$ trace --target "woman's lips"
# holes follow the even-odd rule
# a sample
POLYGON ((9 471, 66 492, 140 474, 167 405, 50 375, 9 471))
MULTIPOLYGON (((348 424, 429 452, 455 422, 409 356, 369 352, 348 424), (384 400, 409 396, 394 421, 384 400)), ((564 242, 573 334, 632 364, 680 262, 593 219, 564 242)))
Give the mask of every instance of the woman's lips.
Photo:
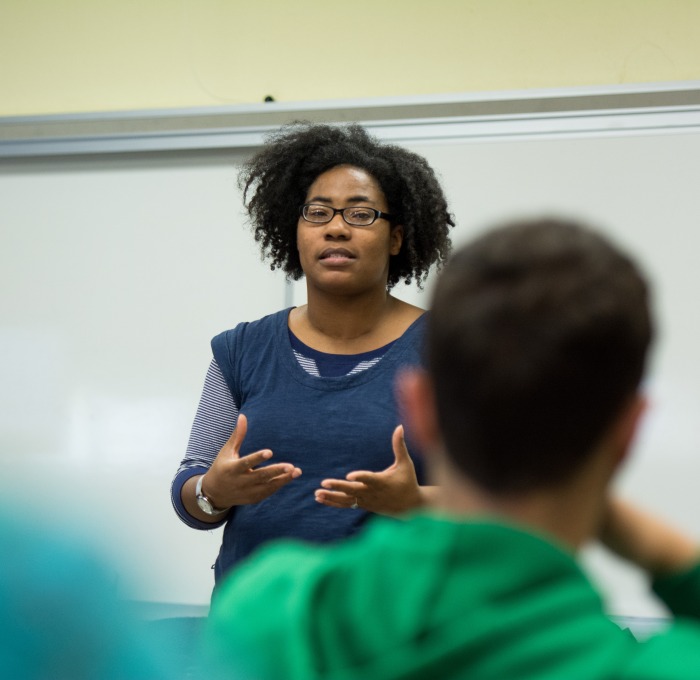
POLYGON ((327 263, 333 264, 334 263, 345 263, 356 258, 349 250, 341 248, 331 248, 322 252, 319 259, 327 263))

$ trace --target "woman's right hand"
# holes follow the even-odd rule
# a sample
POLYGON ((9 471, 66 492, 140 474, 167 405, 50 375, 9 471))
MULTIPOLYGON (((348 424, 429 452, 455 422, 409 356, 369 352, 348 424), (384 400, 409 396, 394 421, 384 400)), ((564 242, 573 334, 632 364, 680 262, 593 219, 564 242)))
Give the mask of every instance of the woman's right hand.
POLYGON ((273 456, 273 452, 268 449, 259 450, 246 456, 240 457, 240 450, 247 432, 247 417, 241 413, 238 418, 237 425, 229 439, 219 452, 210 469, 206 474, 202 484, 202 491, 215 507, 223 509, 238 505, 256 503, 268 497, 300 475, 302 470, 288 463, 277 463, 262 467, 256 467, 273 456))

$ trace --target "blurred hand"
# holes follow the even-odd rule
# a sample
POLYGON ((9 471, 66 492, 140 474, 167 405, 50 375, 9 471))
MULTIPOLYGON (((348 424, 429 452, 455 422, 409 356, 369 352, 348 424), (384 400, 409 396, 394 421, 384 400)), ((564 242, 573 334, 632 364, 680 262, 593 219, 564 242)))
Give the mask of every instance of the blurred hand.
POLYGON ((700 557, 700 551, 697 542, 661 519, 619 499, 614 498, 609 500, 604 520, 601 526, 600 539, 611 551, 654 575, 659 575, 683 570, 693 565, 700 557))

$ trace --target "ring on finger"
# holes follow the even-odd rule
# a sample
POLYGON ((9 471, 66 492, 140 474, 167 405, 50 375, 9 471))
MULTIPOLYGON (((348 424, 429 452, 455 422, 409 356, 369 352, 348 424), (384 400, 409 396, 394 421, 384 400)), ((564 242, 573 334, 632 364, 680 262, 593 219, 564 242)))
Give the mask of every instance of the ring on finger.
POLYGON ((357 498, 355 498, 353 504, 351 505, 351 509, 356 510, 359 508, 358 501, 357 503, 357 498))

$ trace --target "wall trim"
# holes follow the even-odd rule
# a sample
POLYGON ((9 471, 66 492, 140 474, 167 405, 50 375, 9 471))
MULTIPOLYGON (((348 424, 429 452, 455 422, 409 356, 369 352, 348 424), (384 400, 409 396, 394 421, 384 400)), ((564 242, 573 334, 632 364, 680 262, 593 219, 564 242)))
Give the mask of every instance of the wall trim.
POLYGON ((491 92, 457 95, 282 103, 196 108, 67 114, 0 118, 0 158, 178 150, 241 149, 260 146, 266 134, 286 123, 301 119, 317 122, 360 122, 380 138, 403 142, 474 138, 487 140, 511 137, 641 133, 647 131, 696 130, 700 128, 700 81, 598 87, 491 92))

